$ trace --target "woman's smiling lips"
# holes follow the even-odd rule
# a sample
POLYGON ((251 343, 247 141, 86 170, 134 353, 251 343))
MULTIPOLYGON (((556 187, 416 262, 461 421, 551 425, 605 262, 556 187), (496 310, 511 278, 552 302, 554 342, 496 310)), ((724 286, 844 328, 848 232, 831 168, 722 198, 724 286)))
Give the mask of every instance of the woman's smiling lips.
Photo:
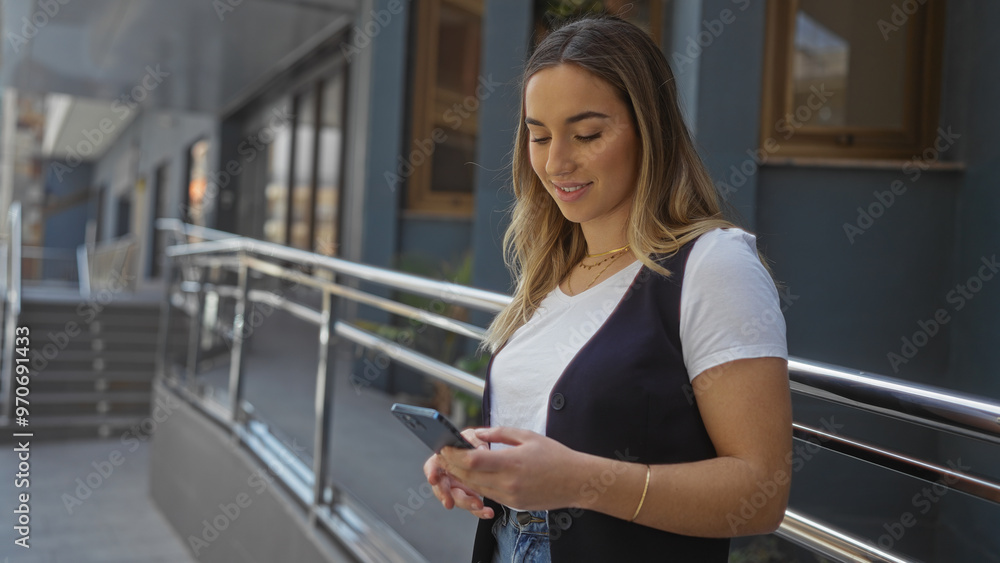
POLYGON ((551 182, 557 188, 555 191, 557 198, 564 202, 571 202, 581 198, 593 182, 551 182))

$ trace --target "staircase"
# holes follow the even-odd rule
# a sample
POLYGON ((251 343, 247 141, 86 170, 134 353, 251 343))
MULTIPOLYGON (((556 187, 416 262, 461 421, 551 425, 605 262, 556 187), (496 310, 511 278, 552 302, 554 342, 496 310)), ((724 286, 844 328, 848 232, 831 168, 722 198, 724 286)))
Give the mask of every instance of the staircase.
POLYGON ((30 327, 30 427, 35 439, 63 439, 119 436, 126 441, 130 428, 134 437, 145 439, 153 430, 156 422, 150 417, 151 409, 150 398, 157 357, 160 305, 154 302, 114 302, 105 304, 93 301, 24 301, 18 325, 30 327))

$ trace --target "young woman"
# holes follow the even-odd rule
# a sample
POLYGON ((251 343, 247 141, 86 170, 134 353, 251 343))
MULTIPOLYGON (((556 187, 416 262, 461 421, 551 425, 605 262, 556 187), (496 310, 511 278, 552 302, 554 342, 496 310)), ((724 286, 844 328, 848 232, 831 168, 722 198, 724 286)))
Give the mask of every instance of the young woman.
POLYGON ((515 206, 505 242, 518 280, 512 304, 495 318, 484 343, 494 351, 483 400, 488 427, 464 431, 476 450, 445 449, 425 463, 427 478, 445 508, 460 507, 481 518, 473 561, 668 561, 725 562, 731 536, 773 532, 782 521, 790 485, 791 421, 785 329, 775 285, 756 252, 755 238, 724 219, 713 186, 679 113, 672 72, 659 48, 636 26, 609 16, 570 22, 545 38, 528 61, 524 74, 521 119, 513 159, 515 206))

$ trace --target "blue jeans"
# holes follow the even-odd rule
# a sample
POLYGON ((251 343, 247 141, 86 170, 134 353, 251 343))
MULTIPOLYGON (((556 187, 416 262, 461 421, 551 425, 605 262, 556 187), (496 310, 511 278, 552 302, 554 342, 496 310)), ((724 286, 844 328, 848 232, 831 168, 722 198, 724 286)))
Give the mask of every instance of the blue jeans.
POLYGON ((492 529, 493 534, 498 542, 493 558, 493 563, 550 563, 550 555, 546 511, 520 512, 501 505, 502 512, 497 516, 492 529))

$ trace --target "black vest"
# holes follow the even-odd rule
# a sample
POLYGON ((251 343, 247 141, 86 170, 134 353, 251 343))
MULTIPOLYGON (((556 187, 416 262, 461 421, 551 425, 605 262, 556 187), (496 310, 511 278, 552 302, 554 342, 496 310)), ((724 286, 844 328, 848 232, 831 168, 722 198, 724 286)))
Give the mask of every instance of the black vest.
MULTIPOLYGON (((675 254, 657 261, 673 273, 669 280, 643 266, 614 311, 565 368, 550 394, 546 435, 575 450, 612 459, 649 464, 684 463, 717 457, 698 410, 682 356, 679 329, 681 287, 687 258, 693 245, 691 241, 675 254)), ((558 509, 548 511, 552 563, 643 561, 725 563, 728 559, 729 539, 684 536, 629 522, 597 512, 581 509, 558 509)), ((473 555, 473 563, 490 563, 496 542, 491 531, 493 520, 480 520, 473 555)), ((490 425, 490 372, 488 368, 483 403, 486 426, 490 425)), ((500 515, 499 506, 489 498, 485 503, 500 515)))

